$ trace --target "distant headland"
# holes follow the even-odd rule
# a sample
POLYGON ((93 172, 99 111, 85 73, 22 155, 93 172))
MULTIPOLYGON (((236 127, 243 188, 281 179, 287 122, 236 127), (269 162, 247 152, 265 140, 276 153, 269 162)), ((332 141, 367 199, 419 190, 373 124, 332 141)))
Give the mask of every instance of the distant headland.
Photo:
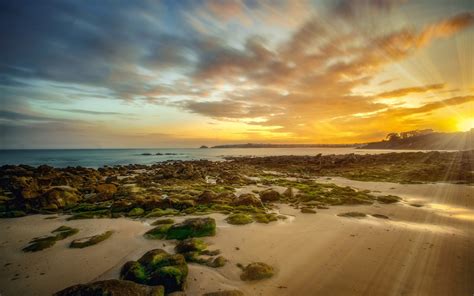
MULTIPOLYGON (((366 143, 338 144, 287 144, 257 143, 233 144, 213 146, 209 148, 348 148, 369 149, 420 150, 470 150, 474 149, 474 129, 464 132, 444 133, 435 131, 431 129, 425 129, 423 130, 415 130, 404 132, 399 132, 390 133, 381 141, 366 143)), ((201 146, 201 148, 208 148, 207 146, 201 146)))

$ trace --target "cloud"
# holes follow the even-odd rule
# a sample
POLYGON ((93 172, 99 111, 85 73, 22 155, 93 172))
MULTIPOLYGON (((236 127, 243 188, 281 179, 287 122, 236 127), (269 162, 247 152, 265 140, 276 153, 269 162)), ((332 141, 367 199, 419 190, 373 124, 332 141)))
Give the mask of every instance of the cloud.
POLYGON ((412 93, 422 93, 443 89, 446 85, 441 83, 442 84, 433 84, 420 87, 414 87, 402 88, 385 92, 377 94, 375 97, 380 98, 387 98, 400 97, 405 96, 412 93))
POLYGON ((59 109, 55 109, 55 110, 73 113, 85 114, 94 115, 132 115, 129 113, 112 112, 104 111, 98 111, 79 109, 63 109, 57 108, 59 109))

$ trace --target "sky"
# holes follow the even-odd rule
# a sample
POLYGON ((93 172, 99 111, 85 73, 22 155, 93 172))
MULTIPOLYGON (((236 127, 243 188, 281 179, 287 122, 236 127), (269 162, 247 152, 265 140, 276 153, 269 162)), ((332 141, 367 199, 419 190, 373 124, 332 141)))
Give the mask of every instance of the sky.
POLYGON ((231 143, 361 143, 383 139, 387 133, 429 128, 444 132, 467 131, 474 126, 474 0, 278 0, 140 1, 0 0, 0 149, 79 148, 193 147, 231 143))

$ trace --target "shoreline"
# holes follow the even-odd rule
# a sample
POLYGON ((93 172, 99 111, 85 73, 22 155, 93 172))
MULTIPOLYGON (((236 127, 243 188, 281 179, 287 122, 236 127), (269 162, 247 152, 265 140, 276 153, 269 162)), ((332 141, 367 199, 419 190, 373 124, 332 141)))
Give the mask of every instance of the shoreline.
MULTIPOLYGON (((279 156, 251 158, 236 158, 223 162, 205 160, 168 162, 151 165, 136 165, 105 167, 94 169, 80 167, 56 168, 45 166, 1 166, 0 198, 0 294, 5 295, 48 295, 70 286, 106 280, 124 279, 123 269, 151 250, 159 249, 179 259, 184 280, 174 287, 168 282, 161 283, 167 294, 177 289, 191 295, 235 289, 246 295, 352 295, 407 294, 438 295, 470 293, 474 288, 470 280, 474 275, 474 251, 470 247, 474 238, 474 207, 472 201, 472 171, 469 165, 474 156, 472 152, 416 153, 357 155, 279 156), (272 270, 269 278, 252 281, 240 280, 245 268, 259 261, 272 270), (199 237, 194 248, 202 248, 187 254, 175 247, 190 237, 199 237), (71 248, 73 241, 84 248, 71 248)), ((133 281, 148 284, 146 277, 133 281)))
MULTIPOLYGON (((186 292, 191 296, 223 289, 238 289, 249 295, 305 295, 305 291, 343 295, 349 293, 355 295, 384 293, 393 294, 407 293, 414 294, 447 295, 445 293, 464 294, 473 290, 474 286, 468 279, 474 275, 474 267, 471 263, 474 253, 468 246, 474 236, 472 228, 473 208, 466 208, 469 218, 452 217, 453 203, 461 205, 469 201, 467 194, 462 200, 448 196, 451 190, 463 191, 462 185, 451 185, 449 190, 440 189, 442 184, 405 185, 395 189, 389 189, 393 184, 379 183, 380 187, 387 188, 400 196, 408 203, 422 198, 430 202, 433 190, 438 193, 435 200, 446 200, 446 208, 433 208, 427 204, 421 208, 410 207, 406 204, 355 206, 357 211, 383 213, 391 218, 387 221, 371 217, 360 219, 338 217, 337 213, 352 210, 354 206, 338 206, 319 211, 316 215, 303 214, 287 205, 278 205, 282 213, 295 216, 291 222, 282 221, 275 224, 254 224, 239 226, 227 225, 222 214, 210 214, 217 220, 217 236, 204 238, 214 248, 219 248, 229 261, 223 268, 213 269, 191 263, 186 292), (237 263, 246 263, 257 259, 266 262, 276 267, 276 276, 271 279, 254 283, 239 281, 237 263), (403 275, 397 279, 393 279, 392 275, 403 275)), ((152 227, 145 223, 153 220, 132 220, 128 218, 65 221, 66 215, 53 220, 44 220, 44 216, 35 215, 22 218, 0 220, 2 229, 6 229, 1 243, 2 253, 1 286, 3 295, 46 295, 75 283, 116 278, 122 264, 130 259, 136 259, 149 249, 165 246, 164 250, 173 251, 174 242, 146 240, 141 234, 152 227), (23 254, 20 250, 27 240, 61 224, 76 226, 81 229, 81 236, 112 229, 117 231, 116 236, 96 246, 79 250, 68 249, 64 241, 49 249, 33 254, 23 254), (21 278, 11 281, 11 274, 21 272, 21 278), (13 263, 5 268, 4 263, 13 263)), ((353 181, 341 179, 333 181, 342 185, 353 181)), ((366 190, 378 184, 367 184, 366 190)), ((364 182, 351 185, 363 186, 364 182)))

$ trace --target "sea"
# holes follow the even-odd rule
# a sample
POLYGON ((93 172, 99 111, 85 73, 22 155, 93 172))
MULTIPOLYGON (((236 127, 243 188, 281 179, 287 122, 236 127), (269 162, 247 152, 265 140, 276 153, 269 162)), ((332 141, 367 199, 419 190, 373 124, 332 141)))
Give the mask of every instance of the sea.
POLYGON ((401 150, 376 150, 372 149, 368 150, 352 148, 328 148, 323 148, 210 148, 206 149, 192 148, 158 148, 154 149, 150 148, 146 149, 45 149, 35 150, 31 149, 19 150, 0 150, 0 166, 5 165, 16 165, 23 164, 33 166, 37 166, 45 164, 55 167, 74 167, 78 166, 85 167, 97 168, 105 166, 111 166, 133 164, 144 164, 149 165, 165 161, 192 160, 198 160, 203 159, 216 161, 223 160, 227 157, 232 157, 245 156, 249 157, 268 156, 291 155, 310 155, 348 154, 352 153, 359 154, 376 154, 394 152, 404 152, 401 150))

